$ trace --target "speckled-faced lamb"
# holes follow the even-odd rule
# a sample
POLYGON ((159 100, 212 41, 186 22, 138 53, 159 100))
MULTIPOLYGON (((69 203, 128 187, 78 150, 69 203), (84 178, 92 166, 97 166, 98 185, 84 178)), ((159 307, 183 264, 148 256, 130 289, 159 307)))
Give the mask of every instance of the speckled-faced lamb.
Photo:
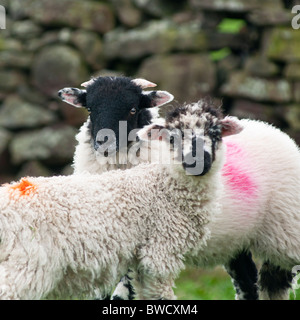
MULTIPOLYGON (((201 267, 210 267, 223 264, 232 277, 236 286, 238 299, 257 298, 257 276, 255 266, 251 259, 250 249, 262 264, 258 283, 260 299, 288 299, 292 276, 292 268, 300 263, 300 151, 294 141, 287 135, 278 129, 264 122, 247 120, 238 120, 239 125, 244 129, 238 134, 225 137, 221 140, 225 150, 225 161, 222 168, 219 186, 222 191, 222 195, 220 204, 222 208, 221 214, 215 215, 213 220, 208 224, 211 234, 206 246, 201 248, 197 256, 191 262, 201 267)), ((170 115, 166 122, 166 127, 170 129, 178 126, 182 127, 184 123, 189 124, 194 111, 192 106, 187 106, 184 111, 176 111, 170 115)), ((214 159, 214 151, 216 147, 216 131, 209 128, 208 133, 210 140, 206 141, 206 146, 211 150, 211 158, 214 159)))
POLYGON ((174 97, 169 92, 159 90, 155 91, 144 91, 141 89, 151 88, 157 85, 144 79, 131 79, 127 77, 98 77, 86 82, 81 85, 87 89, 69 88, 61 89, 58 94, 62 100, 76 107, 85 107, 90 113, 88 119, 81 127, 76 137, 78 143, 76 147, 73 161, 74 173, 81 173, 86 172, 99 174, 106 171, 117 169, 127 169, 137 164, 138 157, 131 158, 131 154, 127 152, 136 141, 136 131, 151 123, 152 119, 159 117, 158 112, 158 108, 172 101, 174 97))
MULTIPOLYGON (((4 185, 0 189, 0 299, 38 299, 48 297, 94 297, 96 287, 102 295, 109 293, 120 277, 130 267, 139 274, 137 286, 140 299, 175 299, 172 288, 174 280, 184 265, 184 260, 198 252, 208 238, 209 232, 206 226, 212 217, 219 214, 218 198, 222 192, 220 183, 223 160, 223 146, 220 136, 239 132, 242 128, 231 118, 223 120, 215 117, 207 117, 216 111, 195 105, 189 117, 189 127, 185 128, 185 123, 175 122, 178 129, 171 140, 168 133, 174 122, 169 116, 169 126, 154 125, 143 129, 140 134, 141 139, 151 139, 151 152, 155 151, 154 155, 160 154, 155 162, 148 164, 141 164, 131 169, 111 171, 100 175, 81 174, 46 178, 24 178, 20 182, 4 185)), ((173 118, 189 109, 181 109, 173 118)))

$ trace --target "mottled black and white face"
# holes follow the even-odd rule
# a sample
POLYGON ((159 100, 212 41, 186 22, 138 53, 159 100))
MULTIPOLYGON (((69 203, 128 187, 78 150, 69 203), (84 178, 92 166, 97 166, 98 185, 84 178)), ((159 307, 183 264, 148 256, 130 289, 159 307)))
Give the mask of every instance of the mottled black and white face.
POLYGON ((222 115, 220 111, 212 107, 204 101, 203 101, 178 108, 168 114, 164 124, 153 124, 146 127, 139 135, 141 139, 148 140, 163 140, 169 144, 173 150, 175 155, 182 165, 188 175, 202 176, 209 172, 218 155, 217 154, 222 141, 223 136, 239 133, 242 129, 238 122, 235 118, 229 117, 222 119, 222 115))
POLYGON ((143 79, 137 79, 133 80, 126 77, 100 77, 91 80, 83 84, 87 89, 65 88, 59 91, 59 95, 62 100, 74 106, 86 108, 90 114, 88 127, 91 134, 91 142, 95 150, 100 152, 113 150, 117 151, 127 146, 128 142, 129 134, 142 127, 150 123, 152 116, 148 109, 150 108, 157 107, 172 101, 173 96, 165 91, 142 91, 143 88, 156 86, 155 84, 143 79))
POLYGON ((222 134, 221 113, 216 109, 211 107, 204 102, 200 102, 188 105, 187 105, 168 114, 166 120, 166 126, 169 130, 178 129, 182 132, 182 163, 187 173, 195 175, 205 175, 210 169, 212 164, 216 157, 216 152, 222 139, 222 134))

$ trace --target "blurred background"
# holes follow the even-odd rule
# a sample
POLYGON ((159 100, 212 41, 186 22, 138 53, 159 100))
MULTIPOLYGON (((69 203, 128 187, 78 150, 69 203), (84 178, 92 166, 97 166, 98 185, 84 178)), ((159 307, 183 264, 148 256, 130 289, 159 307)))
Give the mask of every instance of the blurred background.
MULTIPOLYGON (((47 176, 72 173, 71 165, 75 144, 74 136, 87 116, 86 110, 74 108, 58 100, 57 91, 64 87, 77 87, 93 75, 121 75, 144 78, 158 84, 158 89, 167 90, 175 96, 175 101, 169 108, 178 103, 196 101, 203 97, 212 97, 217 105, 222 105, 225 114, 264 120, 279 127, 300 143, 300 31, 292 28, 291 21, 297 15, 291 13, 292 7, 300 1, 290 0, 110 0, 103 1, 89 0, 0 0, 0 4, 6 8, 6 29, 0 31, 0 183, 12 181, 24 176, 47 176)), ((177 283, 177 296, 182 299, 234 299, 234 292, 229 278, 221 268, 209 272, 187 269, 177 283)))

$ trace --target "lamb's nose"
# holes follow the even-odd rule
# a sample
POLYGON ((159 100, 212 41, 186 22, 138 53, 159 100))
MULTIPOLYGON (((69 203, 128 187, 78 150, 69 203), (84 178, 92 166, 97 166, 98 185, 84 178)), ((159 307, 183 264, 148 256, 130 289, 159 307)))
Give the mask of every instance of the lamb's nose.
POLYGON ((105 137, 104 140, 98 140, 94 141, 94 149, 96 150, 100 149, 98 148, 101 147, 104 143, 108 141, 108 137, 105 137))

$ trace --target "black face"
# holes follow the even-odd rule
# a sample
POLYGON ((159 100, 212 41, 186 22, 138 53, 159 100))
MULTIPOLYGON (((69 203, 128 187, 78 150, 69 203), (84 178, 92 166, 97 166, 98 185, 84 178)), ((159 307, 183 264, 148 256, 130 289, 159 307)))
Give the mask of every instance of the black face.
POLYGON ((86 107, 90 113, 90 128, 95 150, 97 150, 106 143, 105 149, 110 142, 116 147, 116 151, 127 146, 129 132, 150 123, 151 115, 149 111, 144 109, 151 107, 151 97, 147 95, 142 94, 142 89, 131 81, 131 79, 124 77, 113 78, 109 77, 100 77, 87 88, 86 99, 86 107), (114 133, 115 140, 113 141, 111 136, 106 138, 107 129, 114 133))

